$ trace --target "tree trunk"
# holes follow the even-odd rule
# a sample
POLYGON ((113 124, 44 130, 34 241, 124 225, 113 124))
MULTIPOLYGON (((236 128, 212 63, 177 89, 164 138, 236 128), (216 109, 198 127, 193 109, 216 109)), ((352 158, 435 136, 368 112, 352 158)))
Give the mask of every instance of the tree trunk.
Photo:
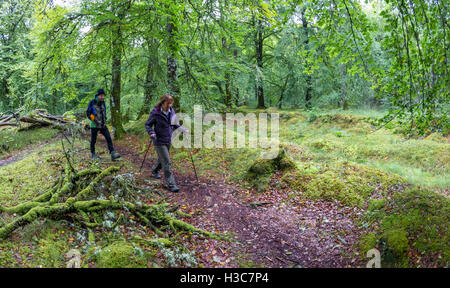
POLYGON ((346 72, 346 68, 345 64, 342 64, 341 68, 342 74, 342 96, 343 102, 342 100, 343 110, 347 110, 348 109, 347 94, 346 72))
POLYGON ((285 82, 282 88, 281 89, 280 95, 281 94, 278 102, 278 106, 281 110, 282 107, 282 103, 285 92, 287 87, 288 81, 290 77, 290 75, 289 73, 286 77, 285 82))
MULTIPOLYGON (((225 72, 225 93, 224 102, 227 108, 231 108, 232 102, 231 82, 231 73, 228 67, 225 72)), ((226 39, 225 37, 222 37, 222 44, 223 54, 227 60, 229 54, 229 50, 227 46, 226 39)))
POLYGON ((176 19, 174 15, 170 11, 167 21, 168 44, 167 67, 167 81, 169 93, 174 97, 173 107, 175 111, 180 111, 180 101, 181 93, 178 81, 177 69, 178 67, 176 57, 178 53, 179 49, 177 38, 178 28, 176 25, 176 19))
POLYGON ((265 105, 264 100, 263 85, 262 74, 261 76, 263 65, 263 41, 262 20, 260 19, 259 18, 257 26, 256 24, 255 43, 256 53, 257 65, 257 70, 255 90, 258 103, 257 108, 262 108, 262 109, 266 108, 265 105))
MULTIPOLYGON (((306 88, 305 101, 305 105, 307 109, 311 109, 312 105, 311 103, 312 93, 312 82, 311 75, 307 73, 306 78, 306 88)), ((305 15, 306 9, 307 8, 303 8, 301 12, 302 24, 305 35, 305 42, 304 42, 306 51, 309 51, 309 42, 308 23, 305 15)), ((311 67, 305 67, 308 69, 311 67)), ((309 66, 309 63, 306 64, 309 66)))
MULTIPOLYGON (((110 107, 112 122, 114 133, 114 138, 118 139, 124 136, 125 131, 122 125, 122 119, 120 102, 121 92, 121 58, 122 54, 121 39, 122 35, 120 25, 121 24, 117 23, 113 30, 112 51, 112 81, 111 88, 110 107)), ((122 18, 119 16, 120 20, 122 18)))
POLYGON ((148 58, 147 69, 144 87, 144 102, 138 116, 139 120, 144 114, 148 114, 152 111, 150 105, 153 99, 154 93, 155 88, 156 90, 156 84, 154 78, 154 71, 157 65, 158 57, 157 44, 155 39, 148 39, 148 58))
POLYGON ((3 103, 3 108, 8 109, 6 108, 11 108, 9 104, 9 101, 7 96, 9 93, 9 91, 7 81, 6 79, 2 79, 0 86, 0 108, 2 103, 3 103))
MULTIPOLYGON (((235 87, 235 105, 238 106, 239 106, 239 97, 240 99, 239 88, 237 87, 235 87)), ((236 45, 232 45, 234 46, 233 55, 236 62, 237 60, 238 51, 236 45)))

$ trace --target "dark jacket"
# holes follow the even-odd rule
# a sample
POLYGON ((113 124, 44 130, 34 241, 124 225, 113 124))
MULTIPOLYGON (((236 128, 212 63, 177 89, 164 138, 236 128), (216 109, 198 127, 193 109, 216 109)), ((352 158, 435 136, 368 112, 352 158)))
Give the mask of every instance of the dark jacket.
POLYGON ((175 111, 171 108, 170 108, 168 116, 164 115, 162 111, 161 107, 158 108, 154 108, 151 113, 146 123, 146 129, 149 135, 156 134, 156 141, 153 142, 156 145, 171 144, 172 135, 173 131, 181 126, 175 123, 175 111))
POLYGON ((97 96, 89 102, 88 107, 86 111, 86 115, 89 120, 91 120, 91 124, 90 127, 93 128, 101 128, 105 127, 107 118, 106 117, 106 106, 104 101, 99 101, 97 97, 97 96), (94 120, 92 120, 91 115, 95 116, 94 117, 94 120))

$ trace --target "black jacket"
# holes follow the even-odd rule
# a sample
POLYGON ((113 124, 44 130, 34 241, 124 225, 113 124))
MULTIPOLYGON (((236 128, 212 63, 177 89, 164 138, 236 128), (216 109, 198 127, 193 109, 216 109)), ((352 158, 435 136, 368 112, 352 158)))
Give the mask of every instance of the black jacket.
POLYGON ((146 129, 149 135, 156 134, 156 141, 154 141, 155 145, 171 144, 171 142, 173 131, 181 126, 175 123, 175 111, 171 108, 170 108, 168 116, 164 115, 160 107, 158 108, 154 108, 151 113, 146 123, 146 129))
POLYGON ((88 107, 86 111, 86 115, 89 120, 91 120, 91 124, 90 127, 93 128, 103 128, 106 124, 106 106, 104 101, 99 101, 97 97, 97 96, 89 102, 88 107), (94 115, 94 119, 92 122, 91 115, 94 115))

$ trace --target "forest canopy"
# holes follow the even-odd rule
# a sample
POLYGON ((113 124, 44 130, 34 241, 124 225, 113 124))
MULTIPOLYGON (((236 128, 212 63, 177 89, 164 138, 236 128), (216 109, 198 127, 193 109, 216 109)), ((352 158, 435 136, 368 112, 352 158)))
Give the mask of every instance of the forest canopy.
POLYGON ((175 96, 175 109, 190 111, 194 104, 201 104, 209 110, 228 111, 240 106, 318 109, 363 107, 378 108, 388 111, 381 121, 385 123, 393 120, 410 134, 427 134, 436 131, 448 134, 449 82, 447 61, 450 34, 448 2, 439 0, 341 0, 337 1, 321 0, 298 1, 292 0, 188 0, 182 1, 92 0, 1 0, 0 8, 0 111, 44 109, 54 114, 82 112, 99 87, 105 89, 115 138, 125 134, 123 124, 147 114, 163 93, 169 92, 175 96))

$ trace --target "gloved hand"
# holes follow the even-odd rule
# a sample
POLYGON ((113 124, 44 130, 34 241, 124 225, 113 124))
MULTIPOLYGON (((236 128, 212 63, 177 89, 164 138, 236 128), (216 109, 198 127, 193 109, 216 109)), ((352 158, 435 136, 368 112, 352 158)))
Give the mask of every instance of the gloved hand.
POLYGON ((95 116, 96 115, 92 114, 91 113, 90 118, 93 122, 95 118, 95 116))

